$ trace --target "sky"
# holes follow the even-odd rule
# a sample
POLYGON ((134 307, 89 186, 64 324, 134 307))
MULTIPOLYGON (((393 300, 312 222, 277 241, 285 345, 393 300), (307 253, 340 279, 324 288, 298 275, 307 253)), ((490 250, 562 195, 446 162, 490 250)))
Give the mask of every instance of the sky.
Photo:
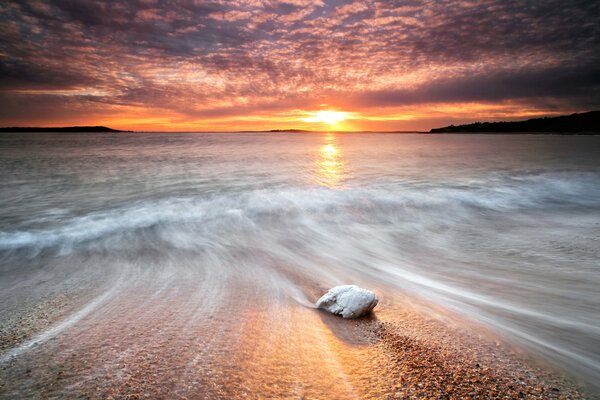
POLYGON ((26 0, 1 0, 0 5, 0 126, 39 126, 106 125, 114 128, 150 131, 213 131, 283 129, 338 130, 427 130, 434 127, 478 121, 527 119, 600 109, 600 2, 563 0, 413 1, 230 0, 210 1, 136 0, 126 1, 26 0))

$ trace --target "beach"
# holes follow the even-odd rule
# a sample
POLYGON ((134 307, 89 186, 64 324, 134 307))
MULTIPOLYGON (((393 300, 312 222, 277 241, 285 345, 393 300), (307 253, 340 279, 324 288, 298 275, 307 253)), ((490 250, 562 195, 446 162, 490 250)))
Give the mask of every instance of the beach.
POLYGON ((208 300, 202 296, 202 286, 214 284, 206 271, 200 273, 191 271, 185 276, 158 282, 149 275, 135 286, 116 292, 71 326, 51 337, 40 338, 38 343, 6 360, 0 373, 3 398, 296 398, 368 399, 441 398, 549 398, 571 399, 585 398, 576 385, 503 343, 488 332, 484 334, 468 325, 459 326, 456 318, 429 318, 419 303, 378 288, 382 301, 375 314, 355 320, 346 320, 302 305, 280 292, 267 299, 257 297, 257 277, 261 277, 262 271, 251 271, 226 281, 221 289, 236 296, 208 300))
POLYGON ((600 222, 600 142, 597 137, 487 137, 325 133, 181 134, 5 134, 0 137, 0 167, 9 172, 3 181, 0 214, 0 398, 91 398, 322 399, 489 398, 576 399, 597 397, 600 363, 597 312, 600 302, 597 247, 600 222), (374 291, 381 300, 371 315, 350 321, 314 308, 314 302, 332 286, 351 283, 374 291))

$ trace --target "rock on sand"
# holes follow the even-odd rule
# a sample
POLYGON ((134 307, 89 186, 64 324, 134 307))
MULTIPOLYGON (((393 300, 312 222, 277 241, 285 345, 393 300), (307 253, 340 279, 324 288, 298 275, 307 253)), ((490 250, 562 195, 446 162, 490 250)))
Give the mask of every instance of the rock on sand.
POLYGON ((344 285, 342 286, 337 286, 331 289, 316 302, 316 306, 334 314, 340 315, 344 318, 357 318, 367 314, 377 305, 378 299, 374 292, 364 289, 354 285, 344 285))

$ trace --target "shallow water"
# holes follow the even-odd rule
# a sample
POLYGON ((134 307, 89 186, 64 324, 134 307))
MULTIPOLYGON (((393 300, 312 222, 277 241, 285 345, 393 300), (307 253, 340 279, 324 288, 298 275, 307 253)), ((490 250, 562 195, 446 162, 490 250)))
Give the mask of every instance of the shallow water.
MULTIPOLYGON (((386 287, 421 298, 479 321, 596 387, 600 371, 600 137, 529 135, 312 134, 263 133, 241 134, 208 133, 151 133, 139 134, 0 134, 0 316, 16 311, 22 301, 40 298, 61 287, 87 286, 97 291, 100 304, 117 288, 150 287, 166 302, 186 281, 199 291, 188 301, 203 312, 190 310, 189 323, 211 316, 225 297, 235 302, 236 293, 226 282, 236 281, 258 304, 275 304, 283 297, 309 307, 318 290, 335 284, 356 283, 386 287)), ((68 331, 83 314, 60 329, 68 331)), ((243 329, 253 329, 249 317, 243 329)))

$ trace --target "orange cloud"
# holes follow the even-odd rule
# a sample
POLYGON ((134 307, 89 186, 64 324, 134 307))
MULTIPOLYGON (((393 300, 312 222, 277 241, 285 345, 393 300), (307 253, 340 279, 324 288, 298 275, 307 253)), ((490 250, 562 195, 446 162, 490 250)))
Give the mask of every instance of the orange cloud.
POLYGON ((186 2, 170 0, 121 3, 107 2, 24 2, 11 0, 0 5, 0 125, 23 125, 112 124, 118 128, 152 130, 216 130, 271 129, 423 130, 442 125, 500 118, 509 119, 589 110, 600 106, 597 93, 600 89, 600 57, 592 50, 600 46, 599 22, 592 2, 550 1, 539 6, 518 0, 456 3, 422 1, 398 7, 388 2, 347 2, 341 5, 303 0, 186 2), (351 116, 333 126, 322 121, 310 121, 309 114, 327 110, 343 112, 351 116))

